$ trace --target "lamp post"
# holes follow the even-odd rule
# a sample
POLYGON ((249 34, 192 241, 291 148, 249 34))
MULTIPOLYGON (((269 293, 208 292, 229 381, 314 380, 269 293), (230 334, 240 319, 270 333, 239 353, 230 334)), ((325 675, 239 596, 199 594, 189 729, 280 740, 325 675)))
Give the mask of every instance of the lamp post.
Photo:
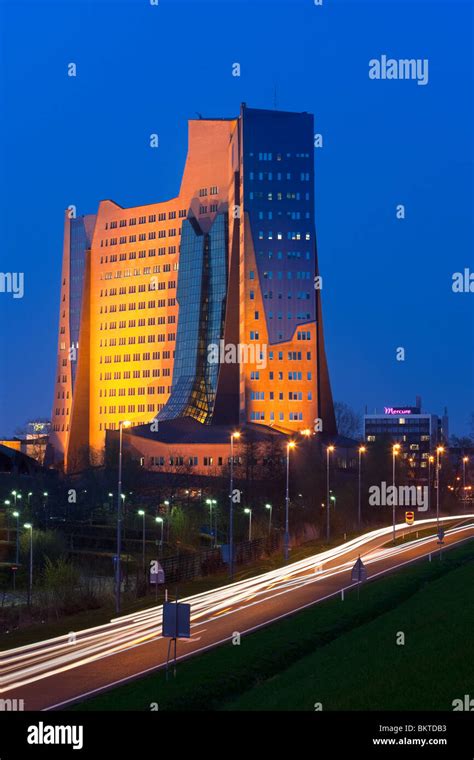
POLYGON ((361 468, 362 456, 366 451, 366 446, 360 446, 358 452, 358 527, 360 531, 361 525, 361 468))
POLYGON ((233 476, 234 454, 234 439, 238 440, 241 434, 238 430, 231 433, 230 440, 230 449, 231 453, 230 460, 230 477, 229 508, 229 574, 232 580, 233 574, 233 565, 234 561, 233 550, 233 476))
POLYGON ((145 519, 146 515, 144 510, 138 510, 138 515, 142 517, 142 561, 143 569, 145 569, 145 550, 146 534, 145 519))
POLYGON ((327 541, 329 544, 330 538, 330 476, 330 454, 334 452, 335 448, 333 445, 328 445, 326 451, 326 483, 327 489, 326 502, 326 508, 327 512, 326 517, 326 527, 327 541))
MULTIPOLYGON (((218 517, 217 508, 217 500, 212 500, 212 507, 214 507, 214 512, 215 518, 214 522, 215 524, 214 543, 214 547, 218 546, 217 545, 217 521, 218 517)), ((211 531, 212 529, 212 520, 211 522, 211 531)))
POLYGON ((463 469, 463 506, 465 512, 466 506, 466 465, 469 460, 468 456, 464 456, 462 461, 463 469))
POLYGON ((429 455, 428 460, 428 510, 430 513, 431 509, 431 466, 434 462, 434 457, 431 455, 429 455))
POLYGON ((159 516, 155 518, 155 522, 159 524, 161 524, 161 531, 160 548, 162 548, 163 544, 163 529, 164 521, 162 517, 159 516))
POLYGON ((269 533, 271 533, 272 525, 272 505, 270 504, 265 504, 265 507, 268 511, 269 509, 269 533))
POLYGON ((249 539, 247 540, 251 541, 252 539, 252 509, 250 508, 244 508, 244 513, 249 515, 249 539))
POLYGON ((28 492, 27 497, 28 508, 30 505, 30 501, 31 497, 33 494, 33 492, 28 492))
POLYGON ((287 444, 286 469, 286 489, 285 512, 285 523, 284 546, 284 558, 287 563, 289 556, 289 471, 290 451, 295 448, 295 442, 290 440, 287 444))
POLYGON ((19 562, 19 520, 20 514, 17 510, 12 513, 16 520, 16 557, 15 561, 17 565, 19 562))
POLYGON ((122 517, 122 496, 124 500, 122 493, 122 454, 123 432, 123 427, 130 427, 131 423, 128 421, 119 421, 119 449, 118 472, 117 510, 116 563, 115 570, 116 614, 120 614, 121 598, 121 539, 122 517))
POLYGON ((31 523, 25 523, 24 528, 30 531, 30 546, 29 569, 28 599, 27 603, 30 608, 32 601, 33 570, 33 527, 31 523))
POLYGON ((111 511, 112 511, 113 503, 113 493, 111 492, 108 493, 109 502, 109 506, 111 511))
POLYGON ((400 444, 394 444, 392 448, 392 472, 393 492, 392 496, 393 502, 392 508, 393 530, 393 540, 395 543, 396 537, 396 500, 395 496, 396 478, 396 458, 400 451, 400 444))
POLYGON ((444 447, 438 446, 436 450, 436 479, 437 501, 437 528, 439 532, 439 501, 440 481, 439 477, 440 469, 440 456, 444 451, 444 447))
POLYGON ((206 499, 206 503, 209 507, 209 512, 210 534, 212 540, 213 528, 212 510, 215 506, 215 529, 214 546, 216 546, 217 538, 217 501, 213 499, 206 499))
POLYGON ((47 521, 48 513, 47 505, 48 503, 48 492, 43 492, 43 506, 45 518, 45 523, 47 526, 48 519, 47 521))
POLYGON ((11 496, 12 494, 14 498, 14 505, 16 508, 17 498, 17 492, 18 491, 14 490, 11 492, 11 496))

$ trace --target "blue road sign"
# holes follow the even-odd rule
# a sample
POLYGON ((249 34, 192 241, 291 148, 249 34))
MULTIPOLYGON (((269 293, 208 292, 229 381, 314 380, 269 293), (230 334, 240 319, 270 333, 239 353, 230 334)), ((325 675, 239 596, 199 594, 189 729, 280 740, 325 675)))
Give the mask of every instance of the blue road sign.
POLYGON ((163 606, 163 617, 162 636, 172 638, 190 638, 190 612, 191 604, 172 602, 165 602, 163 606))
POLYGON ((351 577, 352 582, 361 582, 366 580, 367 576, 367 571, 365 566, 359 556, 352 570, 351 577))

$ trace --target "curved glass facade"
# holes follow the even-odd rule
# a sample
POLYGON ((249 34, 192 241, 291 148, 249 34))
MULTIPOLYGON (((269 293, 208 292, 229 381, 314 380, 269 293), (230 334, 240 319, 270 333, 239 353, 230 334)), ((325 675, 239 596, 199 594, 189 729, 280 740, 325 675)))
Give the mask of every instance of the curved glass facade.
POLYGON ((179 314, 171 395, 168 401, 157 416, 160 421, 186 416, 191 417, 205 424, 210 424, 214 407, 220 363, 209 363, 208 358, 208 348, 212 343, 218 347, 223 334, 227 285, 227 219, 225 214, 218 214, 209 232, 204 235, 195 219, 191 218, 183 222, 181 240, 180 265, 177 292, 177 300, 179 304, 179 314))

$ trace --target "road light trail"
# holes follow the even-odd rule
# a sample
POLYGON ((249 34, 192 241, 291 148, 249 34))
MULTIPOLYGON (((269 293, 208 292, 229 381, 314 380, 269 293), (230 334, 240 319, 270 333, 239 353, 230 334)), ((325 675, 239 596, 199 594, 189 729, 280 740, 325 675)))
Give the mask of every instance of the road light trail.
MULTIPOLYGON (((370 565, 388 557, 397 557, 433 541, 433 536, 422 537, 397 546, 383 547, 392 532, 392 526, 364 534, 343 544, 312 556, 254 577, 182 599, 192 605, 192 628, 202 628, 203 623, 210 624, 226 617, 310 585, 320 583, 339 574, 346 573, 353 565, 355 552, 364 557, 364 564, 370 565)), ((143 645, 161 639, 162 605, 113 619, 110 623, 80 631, 72 637, 66 635, 5 651, 0 654, 0 693, 83 666, 143 645)), ((452 527, 445 535, 456 536, 472 529, 474 514, 439 519, 440 522, 471 521, 468 525, 452 527)), ((435 519, 417 521, 417 530, 437 524, 435 519)), ((397 525, 397 531, 407 530, 406 524, 397 525)))

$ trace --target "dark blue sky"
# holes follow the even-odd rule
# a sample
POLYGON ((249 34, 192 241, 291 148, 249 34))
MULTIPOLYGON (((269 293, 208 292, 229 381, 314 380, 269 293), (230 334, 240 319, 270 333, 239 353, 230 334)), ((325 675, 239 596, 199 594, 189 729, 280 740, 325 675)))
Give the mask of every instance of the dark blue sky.
POLYGON ((187 118, 237 115, 241 100, 254 107, 273 108, 276 94, 277 108, 313 112, 325 146, 316 151, 316 217, 327 349, 334 396, 361 411, 384 405, 411 404, 420 393, 426 409, 435 413, 448 406, 452 433, 466 433, 468 415, 473 409, 474 294, 453 294, 451 275, 468 267, 473 271, 473 223, 472 4, 451 2, 342 2, 326 0, 317 8, 311 0, 232 2, 160 0, 158 8, 141 1, 15 3, 1 3, 1 51, 0 198, 1 271, 25 272, 25 296, 22 300, 0 293, 1 323, 0 434, 9 434, 27 418, 50 415, 55 370, 64 207, 75 203, 79 213, 94 213, 100 200, 108 197, 125 206, 159 201, 176 195, 186 154, 187 118), (394 58, 429 58, 429 84, 421 87, 414 81, 373 81, 368 78, 368 61, 386 54, 394 58), (147 138, 153 132, 159 133, 160 149, 150 151, 147 138), (399 202, 406 205, 406 220, 397 221, 394 209, 399 202), (76 62, 79 76, 68 78, 67 63, 76 62), (406 348, 406 362, 395 361, 398 345, 406 348), (241 63, 241 78, 232 77, 232 63, 241 63))

